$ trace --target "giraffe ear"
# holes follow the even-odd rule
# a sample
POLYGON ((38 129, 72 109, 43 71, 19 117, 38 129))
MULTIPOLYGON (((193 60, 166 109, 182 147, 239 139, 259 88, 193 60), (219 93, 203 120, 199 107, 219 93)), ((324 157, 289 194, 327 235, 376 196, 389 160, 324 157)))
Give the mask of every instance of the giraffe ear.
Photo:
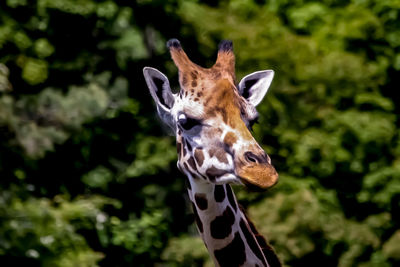
POLYGON ((250 74, 244 77, 240 82, 238 86, 239 93, 246 99, 254 106, 257 106, 261 102, 268 90, 273 79, 274 75, 274 70, 264 70, 262 71, 258 71, 250 74))
POLYGON ((144 67, 143 72, 147 85, 154 100, 157 106, 157 110, 160 117, 163 121, 174 129, 173 119, 171 113, 170 113, 175 101, 175 96, 172 94, 168 78, 162 73, 156 69, 149 67, 144 67))

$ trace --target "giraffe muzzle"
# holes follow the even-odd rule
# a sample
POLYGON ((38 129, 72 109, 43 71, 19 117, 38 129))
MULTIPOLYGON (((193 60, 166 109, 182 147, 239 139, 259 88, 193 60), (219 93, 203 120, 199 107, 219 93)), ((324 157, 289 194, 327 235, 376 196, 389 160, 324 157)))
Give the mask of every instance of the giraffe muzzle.
POLYGON ((246 186, 250 188, 264 190, 262 189, 267 189, 275 185, 278 181, 279 176, 275 169, 272 165, 267 162, 261 163, 253 162, 255 163, 250 163, 243 166, 240 169, 237 173, 241 180, 246 186))

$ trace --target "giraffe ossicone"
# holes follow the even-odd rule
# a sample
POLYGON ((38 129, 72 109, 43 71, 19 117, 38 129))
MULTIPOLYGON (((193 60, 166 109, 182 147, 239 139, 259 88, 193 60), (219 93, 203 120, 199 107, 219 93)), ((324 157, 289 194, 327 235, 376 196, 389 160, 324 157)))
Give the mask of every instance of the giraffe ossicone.
POLYGON ((267 92, 274 75, 272 70, 257 71, 244 77, 236 86, 235 81, 235 58, 231 41, 220 42, 216 63, 210 68, 204 68, 197 65, 189 59, 178 40, 172 39, 166 42, 173 60, 179 71, 180 92, 172 93, 168 79, 165 75, 156 69, 147 66, 143 71, 145 79, 156 105, 159 116, 176 134, 178 159, 177 166, 188 178, 188 192, 193 205, 197 226, 216 266, 281 266, 273 250, 257 232, 253 225, 239 207, 229 184, 243 184, 252 188, 266 189, 276 184, 278 177, 269 157, 253 137, 251 133, 251 128, 258 118, 256 108, 267 92))

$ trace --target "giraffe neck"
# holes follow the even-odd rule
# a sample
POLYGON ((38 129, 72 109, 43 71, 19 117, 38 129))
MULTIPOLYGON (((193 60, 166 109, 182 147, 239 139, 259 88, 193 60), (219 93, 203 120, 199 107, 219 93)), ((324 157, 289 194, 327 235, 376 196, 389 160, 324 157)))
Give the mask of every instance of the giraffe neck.
POLYGON ((248 219, 244 212, 240 208, 229 184, 221 185, 217 185, 189 178, 188 193, 193 206, 196 222, 201 236, 216 266, 274 266, 269 264, 266 258, 265 249, 273 251, 261 236, 257 236, 258 234, 253 225, 248 219))

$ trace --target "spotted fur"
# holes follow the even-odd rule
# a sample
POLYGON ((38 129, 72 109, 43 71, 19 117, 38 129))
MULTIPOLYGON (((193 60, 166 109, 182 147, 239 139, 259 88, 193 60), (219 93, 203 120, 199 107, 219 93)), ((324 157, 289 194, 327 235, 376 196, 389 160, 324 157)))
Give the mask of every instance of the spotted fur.
POLYGON ((156 102, 159 115, 176 133, 178 160, 178 167, 188 178, 188 191, 194 214, 194 218, 201 236, 216 266, 280 266, 280 262, 273 250, 261 235, 256 230, 244 211, 240 209, 229 183, 242 184, 259 188, 268 188, 276 183, 278 176, 269 158, 250 133, 251 124, 259 117, 255 107, 260 100, 251 100, 252 93, 249 88, 255 84, 262 73, 258 73, 236 86, 235 69, 235 59, 232 42, 228 41, 221 42, 215 64, 210 68, 202 68, 191 61, 182 48, 178 40, 172 39, 167 44, 173 60, 179 71, 180 92, 175 95, 171 92, 167 78, 154 69, 145 69, 146 81, 156 102), (162 86, 157 86, 151 77, 162 82, 162 86))
POLYGON ((214 251, 214 254, 217 262, 219 266, 224 267, 231 267, 240 266, 244 264, 246 259, 246 256, 244 243, 238 232, 236 232, 233 239, 228 245, 223 248, 214 251))
POLYGON ((227 206, 225 210, 221 215, 217 216, 216 217, 212 222, 211 220, 210 228, 210 232, 212 237, 218 239, 223 239, 229 236, 232 232, 232 227, 235 221, 235 217, 231 207, 227 206))
POLYGON ((225 187, 222 185, 215 185, 214 190, 214 198, 216 202, 220 202, 224 201, 225 197, 225 187))

